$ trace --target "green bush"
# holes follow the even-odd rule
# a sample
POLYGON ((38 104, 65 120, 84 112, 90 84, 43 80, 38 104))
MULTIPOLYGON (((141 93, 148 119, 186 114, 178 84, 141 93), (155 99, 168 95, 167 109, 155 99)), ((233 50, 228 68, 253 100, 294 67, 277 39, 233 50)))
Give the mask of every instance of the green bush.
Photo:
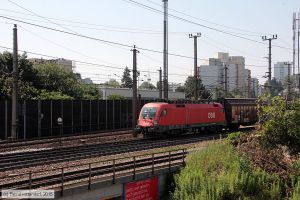
POLYGON ((118 94, 112 94, 108 96, 107 99, 110 100, 122 100, 127 99, 123 96, 118 94))
MULTIPOLYGON (((264 104, 259 104, 259 115, 260 119, 263 129, 263 135, 266 140, 272 144, 276 145, 280 144, 288 146, 292 150, 298 152, 300 151, 300 100, 293 101, 286 104, 285 100, 280 97, 273 97, 271 106, 264 104)), ((259 102, 264 102, 261 98, 259 102)))
POLYGON ((186 167, 175 177, 175 190, 171 197, 175 200, 203 199, 207 200, 224 199, 280 199, 282 196, 282 183, 280 179, 277 175, 270 175, 263 171, 259 170, 254 170, 251 166, 250 161, 237 155, 230 144, 226 143, 219 143, 210 146, 203 150, 195 153, 189 156, 186 167))
POLYGON ((295 185, 293 190, 292 197, 289 199, 294 200, 299 200, 300 198, 300 181, 298 181, 295 185))
POLYGON ((242 135, 243 133, 239 131, 238 132, 234 132, 229 134, 227 138, 231 144, 235 143, 242 135))

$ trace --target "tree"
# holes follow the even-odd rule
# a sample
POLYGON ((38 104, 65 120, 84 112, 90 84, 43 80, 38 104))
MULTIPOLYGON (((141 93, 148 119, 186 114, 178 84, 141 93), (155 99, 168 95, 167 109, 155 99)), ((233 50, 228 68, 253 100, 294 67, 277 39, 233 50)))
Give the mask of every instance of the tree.
POLYGON ((91 84, 84 84, 77 81, 76 76, 71 70, 66 69, 59 65, 51 63, 41 64, 33 66, 37 71, 37 81, 36 88, 42 92, 39 97, 44 98, 48 96, 52 98, 56 97, 59 99, 66 99, 68 96, 74 99, 86 99, 91 100, 100 98, 100 94, 98 89, 95 85, 91 84), (62 93, 62 96, 58 95, 62 93))
MULTIPOLYGON (((185 94, 186 98, 190 99, 194 99, 195 81, 196 79, 192 76, 188 76, 185 82, 184 88, 185 86, 185 94)), ((198 93, 198 97, 201 99, 206 99, 210 97, 211 95, 209 91, 205 89, 204 85, 203 85, 201 80, 199 78, 198 81, 198 88, 197 86, 198 93)))
POLYGON ((184 92, 185 91, 185 87, 180 85, 180 86, 177 87, 175 91, 178 92, 184 92))
POLYGON ((214 94, 215 94, 215 97, 213 98, 218 99, 225 97, 225 91, 223 87, 224 86, 218 85, 216 86, 212 89, 214 94))
MULTIPOLYGON (((18 56, 19 63, 18 68, 18 80, 19 98, 22 99, 29 99, 34 98, 37 96, 38 92, 36 88, 34 86, 36 83, 37 78, 36 71, 28 60, 26 55, 25 53, 23 54, 18 56)), ((13 61, 12 54, 9 52, 4 52, 1 54, 0 52, 0 98, 5 99, 9 98, 11 97, 12 89, 11 91, 12 85, 12 69, 13 61)))
POLYGON ((82 95, 81 99, 88 100, 98 100, 102 98, 100 94, 99 89, 96 85, 92 84, 80 84, 81 92, 82 90, 82 95))
POLYGON ((126 88, 132 88, 133 81, 132 80, 130 73, 130 71, 127 66, 126 66, 124 70, 123 75, 121 81, 122 82, 121 87, 126 88))
MULTIPOLYGON (((272 97, 277 96, 282 92, 284 88, 283 87, 282 83, 279 81, 278 81, 274 78, 273 78, 270 83, 271 87, 271 95, 272 97)), ((268 88, 268 81, 266 81, 264 85, 267 90, 268 88)))
POLYGON ((50 92, 45 90, 41 90, 38 97, 37 98, 37 99, 44 100, 71 100, 75 99, 67 95, 60 93, 62 92, 54 91, 50 91, 50 92))
POLYGON ((233 89, 229 94, 228 97, 240 98, 244 96, 242 92, 237 88, 233 89))
POLYGON ((300 150, 300 100, 298 99, 294 101, 287 102, 282 98, 277 96, 272 99, 271 105, 266 104, 268 97, 262 96, 259 100, 258 104, 260 121, 264 130, 262 132, 265 139, 271 144, 275 145, 280 144, 285 145, 292 150, 299 152, 300 150))
MULTIPOLYGON (((76 75, 70 70, 68 70, 56 64, 50 63, 46 63, 42 64, 34 65, 28 60, 26 54, 21 54, 23 55, 19 55, 18 62, 18 70, 19 74, 18 79, 19 99, 25 100, 30 99, 97 99, 101 98, 98 88, 94 85, 88 85, 82 84, 76 80, 76 75)), ((6 99, 11 97, 12 89, 12 70, 13 60, 11 52, 4 52, 1 54, 0 52, 0 99, 6 99)))
POLYGON ((115 80, 117 79, 109 79, 109 81, 106 81, 104 84, 104 85, 112 87, 120 87, 120 83, 117 81, 115 80))
POLYGON ((154 85, 148 82, 143 82, 140 86, 139 88, 142 89, 147 89, 152 90, 156 88, 154 85))

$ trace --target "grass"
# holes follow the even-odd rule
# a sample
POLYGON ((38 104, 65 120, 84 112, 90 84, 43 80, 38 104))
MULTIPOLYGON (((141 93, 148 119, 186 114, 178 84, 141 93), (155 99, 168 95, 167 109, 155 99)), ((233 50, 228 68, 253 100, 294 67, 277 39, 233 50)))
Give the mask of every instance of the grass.
MULTIPOLYGON (((175 189, 171 196, 175 200, 186 200, 203 199, 207 200, 224 199, 282 199, 283 184, 278 175, 270 175, 263 171, 258 169, 253 169, 250 162, 246 159, 241 157, 236 153, 234 151, 232 146, 227 142, 220 142, 212 145, 201 151, 191 154, 188 158, 187 164, 185 168, 183 168, 179 175, 175 175, 175 189)), ((300 183, 297 187, 300 189, 300 183)))

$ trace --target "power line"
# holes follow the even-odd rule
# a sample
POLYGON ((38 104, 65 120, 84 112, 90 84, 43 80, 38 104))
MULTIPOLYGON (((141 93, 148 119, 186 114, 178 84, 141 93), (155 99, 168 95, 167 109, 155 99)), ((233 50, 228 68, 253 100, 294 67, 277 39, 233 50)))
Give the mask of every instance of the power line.
MULTIPOLYGON (((92 66, 108 68, 117 69, 123 69, 125 68, 110 65, 106 65, 100 64, 89 62, 77 60, 66 58, 66 59, 74 61, 76 63, 88 65, 92 66)), ((34 55, 42 56, 54 59, 60 59, 60 57, 48 55, 47 54, 43 54, 30 51, 22 50, 18 49, 19 52, 28 53, 34 55)), ((148 72, 152 74, 156 74, 159 72, 155 71, 143 70, 137 70, 140 72, 148 73, 148 72)), ((0 48, 11 50, 13 49, 9 47, 7 47, 0 45, 0 48)))
MULTIPOLYGON (((100 64, 83 61, 78 60, 68 59, 73 61, 76 63, 78 63, 92 66, 108 68, 117 69, 123 69, 125 68, 113 66, 100 64)), ((54 59, 60 59, 60 57, 53 56, 39 53, 37 53, 29 51, 22 50, 18 49, 19 52, 27 53, 35 55, 42 56, 54 59)), ((174 76, 178 76, 187 77, 192 75, 186 74, 180 74, 172 73, 168 75, 174 76)), ((155 71, 143 70, 138 70, 138 71, 146 73, 156 74, 159 72, 155 71)), ((0 45, 0 48, 9 49, 7 50, 12 50, 12 48, 7 47, 0 45)), ((219 76, 200 76, 203 77, 210 78, 217 77, 219 76)), ((65 58, 67 59, 69 58, 65 58)), ((87 65, 86 67, 88 67, 87 65)))
MULTIPOLYGON (((123 32, 133 33, 150 34, 161 34, 163 33, 158 31, 150 32, 135 32, 131 31, 115 30, 102 29, 85 27, 68 25, 66 24, 60 24, 56 23, 54 24, 60 25, 64 25, 73 27, 90 29, 106 31, 123 32)), ((229 49, 231 49, 234 51, 240 52, 241 53, 246 54, 249 56, 257 58, 257 59, 254 60, 258 60, 259 57, 251 55, 250 54, 237 49, 233 49, 233 48, 223 44, 221 45, 229 49)), ((220 47, 207 41, 203 40, 201 41, 211 46, 218 48, 220 48, 220 47)), ((49 22, 38 20, 22 18, 22 19, 38 22, 47 23, 49 22)), ((218 42, 212 39, 207 36, 203 35, 205 37, 210 40, 214 41, 214 42, 218 44, 221 42, 218 42)), ((5 17, 18 18, 20 17, 15 16, 5 15, 5 17)), ((0 23, 13 24, 13 23, 4 22, 0 22, 0 23)), ((31 31, 27 30, 24 27, 22 28, 29 32, 31 31)), ((179 32, 182 34, 187 34, 184 32, 179 32)), ((180 33, 178 32, 168 32, 171 33, 180 33)), ((206 59, 201 59, 201 58, 198 60, 208 60, 206 59)), ((173 54, 176 56, 177 56, 177 54, 173 54)), ((37 36, 40 37, 41 39, 41 36, 37 36)), ((47 40, 49 41, 48 38, 47 40)), ((50 42, 53 43, 55 42, 50 42)), ((156 52, 159 53, 161 52, 156 52)), ((35 33, 34 35, 36 35, 35 33)))
POLYGON ((26 10, 26 11, 31 13, 40 18, 42 18, 53 24, 54 24, 62 28, 70 31, 76 33, 76 32, 70 29, 63 26, 61 26, 61 25, 51 21, 51 20, 48 19, 28 9, 18 4, 11 0, 6 0, 9 2, 24 10, 26 10))
MULTIPOLYGON (((212 24, 226 28, 240 31, 254 34, 256 35, 248 35, 251 36, 259 36, 263 34, 265 34, 267 33, 256 32, 243 29, 230 26, 228 26, 221 24, 210 21, 209 20, 197 17, 195 17, 191 15, 185 13, 174 9, 173 8, 169 8, 169 10, 170 10, 183 15, 196 19, 202 21, 212 24)), ((156 5, 161 6, 161 5, 157 3, 150 0, 145 0, 151 3, 156 5)), ((266 34, 268 35, 270 35, 270 34, 266 34)))
POLYGON ((65 46, 50 40, 38 34, 34 33, 34 32, 27 29, 21 26, 18 26, 22 29, 28 32, 36 37, 37 37, 41 39, 51 43, 55 45, 68 51, 70 51, 83 56, 89 58, 89 59, 98 60, 102 62, 103 62, 116 65, 116 64, 108 62, 94 58, 89 56, 85 54, 75 50, 67 47, 65 46))
MULTIPOLYGON (((103 31, 118 32, 126 33, 143 34, 153 34, 151 35, 158 34, 163 34, 163 32, 154 30, 142 30, 136 29, 138 30, 133 29, 130 29, 126 30, 126 28, 117 27, 113 27, 116 29, 100 28, 84 26, 80 26, 76 25, 59 23, 54 23, 58 25, 71 27, 84 29, 95 30, 103 31), (123 28, 124 30, 122 30, 123 28)), ((2 14, 4 16, 13 18, 18 19, 26 20, 35 22, 48 23, 50 22, 34 19, 21 17, 12 15, 2 14)), ((178 34, 186 34, 183 32, 171 32, 169 33, 178 34)))
POLYGON ((130 48, 132 46, 130 45, 124 44, 116 42, 114 42, 97 38, 92 37, 80 34, 69 32, 53 28, 45 26, 32 23, 21 20, 15 19, 8 17, 7 17, 0 15, 1 18, 8 19, 14 21, 15 21, 29 25, 45 29, 62 33, 75 36, 80 37, 97 41, 110 44, 126 47, 130 48))
MULTIPOLYGON (((216 28, 201 24, 184 18, 176 16, 177 15, 169 14, 168 12, 168 16, 178 20, 182 21, 199 26, 204 28, 218 32, 232 36, 238 38, 250 41, 256 43, 260 44, 264 44, 263 42, 249 38, 236 34, 229 32, 216 28)), ((162 14, 163 12, 159 10, 144 4, 137 2, 133 0, 122 0, 128 2, 129 2, 132 4, 136 5, 140 7, 147 8, 145 9, 150 10, 157 13, 162 14)), ((276 47, 284 49, 291 50, 291 48, 281 46, 277 45, 276 46, 276 47)), ((275 46, 274 44, 273 46, 275 46)))
MULTIPOLYGON (((162 34, 162 31, 157 30, 143 29, 136 28, 120 27, 108 25, 99 24, 84 22, 72 20, 61 19, 57 18, 50 17, 46 17, 42 16, 45 18, 53 20, 67 22, 75 24, 81 24, 91 26, 104 27, 116 29, 129 30, 129 31, 132 30, 144 32, 149 32, 158 33, 162 34)), ((11 12, 24 15, 30 16, 34 16, 36 15, 29 14, 22 12, 12 11, 14 10, 2 9, 0 7, 0 10, 4 11, 11 12)), ((184 34, 186 33, 180 32, 173 32, 176 33, 180 33, 184 34)), ((38 21, 41 22, 46 22, 44 21, 38 21)), ((67 25, 65 24, 59 24, 62 25, 67 25)), ((106 30, 104 29, 98 29, 101 30, 106 30)), ((11 16, 9 17, 13 17, 15 16, 11 16)), ((30 19, 28 20, 32 20, 34 19, 30 19)), ((24 19, 23 16, 22 19, 24 19)), ((83 26, 82 28, 84 28, 83 26)))
MULTIPOLYGON (((22 23, 33 26, 45 29, 62 33, 75 36, 93 40, 95 41, 102 42, 108 44, 116 45, 118 46, 131 48, 133 46, 117 42, 110 41, 93 37, 75 33, 70 32, 61 30, 58 29, 45 26, 32 23, 21 20, 11 18, 0 15, 0 17, 6 19, 22 23)), ((156 50, 140 47, 136 47, 137 49, 151 52, 155 53, 159 53, 161 54, 164 52, 157 50, 156 50)), ((193 57, 189 56, 182 55, 174 53, 168 53, 168 55, 184 58, 190 59, 194 59, 193 57)), ((200 59, 199 57, 199 60, 207 60, 205 59, 200 59)))

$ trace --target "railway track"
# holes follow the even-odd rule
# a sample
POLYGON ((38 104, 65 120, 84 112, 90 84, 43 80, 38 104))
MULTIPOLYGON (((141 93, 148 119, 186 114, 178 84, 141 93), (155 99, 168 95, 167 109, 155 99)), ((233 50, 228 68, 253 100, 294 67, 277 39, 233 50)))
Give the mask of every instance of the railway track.
MULTIPOLYGON (((172 164, 173 161, 178 161, 182 164, 187 153, 185 150, 178 150, 174 152, 158 154, 157 156, 147 157, 142 157, 141 159, 133 160, 131 156, 125 161, 118 163, 114 163, 115 161, 110 160, 106 161, 108 164, 101 166, 92 166, 92 164, 98 164, 96 163, 92 163, 87 166, 89 167, 82 167, 75 171, 69 171, 65 172, 61 171, 57 171, 53 173, 41 175, 42 176, 32 178, 31 176, 28 181, 28 176, 12 181, 12 182, 0 184, 1 189, 37 189, 43 187, 47 187, 62 184, 62 180, 64 183, 73 181, 106 175, 110 176, 111 174, 113 178, 120 172, 124 171, 131 172, 134 168, 134 174, 136 171, 136 169, 141 168, 146 166, 150 166, 154 172, 154 167, 158 165, 163 163, 172 164), (63 181, 62 179, 62 173, 63 174, 63 181)), ((85 164, 80 166, 86 166, 85 164)))
POLYGON ((17 153, 13 154, 0 155, 0 172, 2 172, 17 169, 32 167, 70 161, 105 156, 131 152, 171 146, 181 145, 193 143, 206 140, 210 140, 219 135, 188 135, 179 138, 165 139, 161 140, 155 139, 145 139, 114 142, 98 144, 56 149, 45 150, 41 151, 17 153))
POLYGON ((15 148, 15 147, 19 148, 32 146, 37 145, 49 144, 54 143, 60 143, 76 141, 83 140, 87 140, 105 137, 112 136, 117 136, 129 134, 133 134, 131 129, 127 129, 125 130, 116 131, 108 132, 100 132, 88 133, 84 134, 82 133, 79 135, 72 135, 60 137, 54 137, 33 139, 25 140, 7 141, 9 140, 1 141, 0 144, 0 151, 1 149, 5 150, 7 148, 15 148))

